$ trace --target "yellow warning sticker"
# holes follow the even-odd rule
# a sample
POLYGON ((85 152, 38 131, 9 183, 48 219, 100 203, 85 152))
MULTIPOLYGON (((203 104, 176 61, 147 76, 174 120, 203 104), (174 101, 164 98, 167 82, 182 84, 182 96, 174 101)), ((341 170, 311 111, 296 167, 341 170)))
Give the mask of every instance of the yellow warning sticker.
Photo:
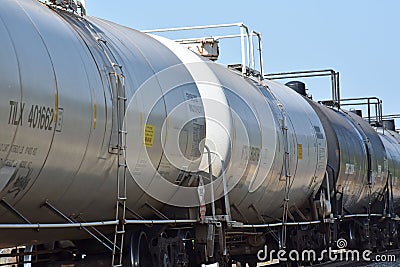
POLYGON ((93 125, 94 129, 96 129, 97 123, 97 107, 95 102, 93 111, 94 115, 93 113, 94 119, 93 125))
POLYGON ((154 125, 146 124, 145 123, 144 136, 144 145, 147 147, 152 147, 154 143, 155 127, 154 125))
POLYGON ((298 144, 297 146, 298 154, 298 159, 301 160, 303 159, 303 151, 302 144, 298 144))

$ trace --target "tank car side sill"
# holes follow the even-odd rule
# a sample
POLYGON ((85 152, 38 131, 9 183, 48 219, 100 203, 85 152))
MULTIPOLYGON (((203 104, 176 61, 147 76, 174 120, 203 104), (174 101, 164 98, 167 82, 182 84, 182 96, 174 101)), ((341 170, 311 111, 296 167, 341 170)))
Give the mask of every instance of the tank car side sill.
POLYGON ((364 217, 388 217, 383 214, 349 214, 345 215, 342 215, 337 218, 338 219, 347 218, 364 217))
POLYGON ((183 219, 184 220, 125 220, 125 224, 150 224, 148 225, 157 224, 184 224, 196 223, 200 222, 197 220, 193 220, 187 219, 188 220, 183 219))
POLYGON ((94 222, 72 223, 52 223, 54 224, 49 223, 41 224, 43 223, 23 224, 0 224, 0 229, 35 229, 40 230, 38 229, 70 228, 82 228, 86 227, 105 226, 116 225, 120 222, 117 220, 113 220, 115 221, 106 221, 94 222))
POLYGON ((243 224, 239 222, 231 222, 231 227, 234 228, 266 228, 270 227, 287 226, 291 226, 310 225, 324 223, 324 221, 316 220, 318 221, 299 222, 287 222, 285 223, 281 222, 265 224, 243 224))
POLYGON ((337 220, 341 220, 351 218, 373 217, 378 217, 386 218, 394 220, 400 220, 400 218, 399 217, 391 218, 386 216, 382 214, 347 214, 349 215, 345 215, 338 217, 333 218, 329 218, 322 220, 309 221, 299 222, 288 222, 284 223, 282 222, 278 222, 266 224, 244 224, 240 222, 234 222, 236 221, 228 222, 228 224, 233 228, 266 228, 270 227, 289 226, 293 226, 312 225, 326 223, 333 223, 333 221, 337 220))

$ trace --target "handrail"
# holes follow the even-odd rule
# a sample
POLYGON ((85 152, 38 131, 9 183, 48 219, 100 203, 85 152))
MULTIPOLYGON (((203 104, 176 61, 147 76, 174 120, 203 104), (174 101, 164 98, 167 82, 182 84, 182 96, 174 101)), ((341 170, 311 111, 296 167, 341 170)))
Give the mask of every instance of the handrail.
POLYGON ((255 69, 255 65, 254 48, 253 39, 252 37, 255 36, 258 38, 258 53, 259 57, 260 75, 260 76, 261 81, 264 77, 263 68, 264 70, 263 63, 262 48, 262 44, 261 33, 252 30, 250 35, 251 35, 251 40, 252 58, 252 65, 253 69, 255 69))
MULTIPOLYGON (((221 164, 221 171, 223 186, 224 196, 224 200, 225 210, 227 218, 227 221, 231 221, 231 215, 230 204, 228 195, 228 191, 226 178, 225 173, 225 162, 221 155, 215 151, 211 151, 207 145, 205 145, 205 149, 206 149, 208 154, 209 164, 211 166, 211 154, 213 154, 217 156, 220 160, 221 164)), ((212 197, 214 198, 214 192, 211 193, 212 197)), ((213 192, 213 185, 211 184, 211 189, 213 192)), ((214 214, 213 219, 215 219, 215 215, 214 214)), ((211 179, 211 183, 214 182, 211 179)), ((211 167, 210 171, 212 171, 211 167)), ((211 174, 210 177, 212 176, 211 174)), ((213 202, 215 201, 214 199, 213 202)))
POLYGON ((214 189, 213 176, 212 165, 211 152, 208 146, 206 145, 204 145, 204 147, 207 151, 208 156, 208 160, 209 176, 211 188, 211 200, 212 214, 214 221, 216 218, 216 213, 215 202, 214 189))
MULTIPOLYGON (((250 47, 251 41, 249 28, 242 22, 237 22, 239 23, 217 24, 210 25, 194 26, 177 27, 169 28, 165 28, 146 30, 141 31, 144 33, 157 33, 161 32, 182 31, 194 30, 205 29, 221 28, 236 27, 240 27, 240 33, 239 37, 241 38, 241 43, 242 59, 241 57, 242 65, 242 75, 245 76, 247 72, 246 67, 250 69, 251 65, 250 59, 251 55, 251 49, 250 47), (248 60, 248 65, 247 67, 246 60, 246 53, 248 60), (245 49, 245 39, 247 40, 247 45, 245 49)), ((194 40, 192 37, 191 39, 181 40, 177 40, 182 42, 187 41, 194 40)), ((232 34, 230 38, 234 38, 232 34)), ((221 35, 220 38, 221 40, 221 35)))
POLYGON ((346 98, 341 100, 342 102, 342 106, 362 106, 366 105, 367 107, 367 113, 368 113, 366 118, 368 121, 368 123, 372 123, 371 118, 372 118, 371 113, 371 106, 375 106, 375 116, 374 116, 376 120, 379 124, 382 124, 382 120, 383 115, 382 106, 383 105, 382 100, 376 97, 363 97, 359 98, 346 98))
POLYGON ((331 93, 333 104, 339 109, 341 105, 340 88, 340 73, 332 69, 323 69, 321 70, 312 70, 300 71, 286 72, 276 73, 264 74, 264 78, 272 80, 284 79, 303 78, 319 77, 326 76, 331 76, 331 93))
MULTIPOLYGON (((252 69, 256 70, 255 69, 255 63, 254 46, 253 37, 257 37, 258 41, 258 52, 260 71, 260 79, 263 79, 264 73, 263 74, 264 69, 263 60, 262 36, 259 32, 252 30, 249 34, 250 39, 251 61, 250 59, 252 69)), ((217 41, 224 39, 229 39, 238 38, 242 36, 241 34, 231 34, 229 35, 224 35, 212 36, 206 37, 206 36, 194 38, 179 39, 175 39, 174 41, 182 44, 189 43, 194 41, 211 39, 217 41)))
POLYGON ((174 31, 193 30, 201 29, 218 28, 239 26, 243 25, 243 22, 237 22, 239 23, 220 24, 207 25, 197 26, 176 27, 168 28, 163 28, 147 30, 142 30, 142 32, 146 33, 165 32, 174 31))

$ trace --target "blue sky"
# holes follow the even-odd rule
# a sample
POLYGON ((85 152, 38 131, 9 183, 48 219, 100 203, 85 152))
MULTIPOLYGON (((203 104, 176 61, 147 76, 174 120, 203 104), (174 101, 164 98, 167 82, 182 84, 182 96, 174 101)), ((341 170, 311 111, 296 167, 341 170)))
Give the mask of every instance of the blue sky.
MULTIPOLYGON (((264 61, 265 68, 267 73, 289 71, 333 68, 341 73, 341 94, 345 97, 377 96, 383 100, 385 114, 400 114, 400 51, 400 1, 394 0, 381 1, 359 0, 344 0, 328 1, 316 0, 292 1, 286 0, 241 2, 237 1, 175 1, 87 0, 87 10, 90 15, 110 20, 139 30, 161 28, 239 22, 243 22, 251 28, 263 33, 264 61)), ((303 79, 315 99, 325 99, 330 97, 330 83, 328 78, 303 79)), ((221 63, 240 63, 239 40, 230 40, 221 43, 221 63)), ((170 34, 165 36, 172 38, 183 38, 238 33, 238 29, 220 30, 201 30, 189 33, 170 34)), ((397 128, 400 128, 400 120, 397 120, 397 128)))

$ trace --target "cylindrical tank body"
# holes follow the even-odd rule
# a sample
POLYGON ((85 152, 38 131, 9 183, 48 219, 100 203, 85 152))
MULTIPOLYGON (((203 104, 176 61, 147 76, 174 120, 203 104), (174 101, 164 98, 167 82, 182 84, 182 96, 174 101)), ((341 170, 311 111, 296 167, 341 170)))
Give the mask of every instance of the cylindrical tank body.
MULTIPOLYGON (((267 81, 262 86, 229 71, 221 66, 207 62, 186 49, 170 41, 150 36, 110 22, 94 18, 81 18, 62 11, 54 11, 33 0, 4 0, 0 8, 1 77, 0 126, 0 197, 31 221, 37 223, 64 222, 63 218, 42 205, 47 201, 68 216, 89 221, 114 219, 116 200, 117 155, 115 150, 119 145, 126 145, 127 165, 127 206, 145 218, 154 218, 154 210, 164 206, 191 207, 200 204, 194 173, 201 173, 207 179, 209 155, 212 161, 213 187, 216 199, 224 195, 221 172, 225 171, 234 220, 256 223, 282 216, 282 203, 285 198, 285 187, 288 188, 289 206, 303 206, 317 190, 323 178, 326 164, 326 140, 321 122, 305 100, 287 87, 267 81), (123 122, 116 104, 127 97, 127 118, 123 122), (127 131, 126 144, 118 142, 120 130, 127 131), (206 154, 205 145, 210 149, 211 155, 206 154)), ((79 230, 39 231, 0 231, 0 246, 15 245, 24 242, 32 243, 55 239, 86 237, 79 230)), ((1 209, 0 223, 17 223, 22 221, 9 210, 1 209)), ((211 183, 207 183, 205 201, 211 201, 211 183)))
MULTIPOLYGON (((219 65, 206 61, 178 44, 160 37, 152 36, 100 19, 79 17, 60 10, 54 11, 33 0, 5 0, 0 7, 0 71, 0 83, 2 95, 0 102, 0 198, 14 208, 14 212, 5 205, 0 211, 0 223, 25 223, 15 210, 34 223, 66 222, 58 214, 42 205, 47 201, 64 214, 77 220, 96 221, 114 220, 117 195, 118 146, 126 149, 127 171, 127 206, 144 218, 155 218, 156 211, 171 206, 185 211, 201 203, 198 186, 202 180, 205 184, 204 202, 208 203, 223 197, 225 177, 233 219, 241 222, 258 223, 281 219, 284 204, 294 213, 307 204, 323 183, 327 164, 333 169, 336 190, 343 193, 343 205, 349 211, 362 214, 371 198, 377 198, 389 180, 392 186, 395 206, 400 198, 400 161, 399 134, 384 129, 379 135, 361 118, 351 113, 326 108, 305 98, 305 84, 297 84, 300 94, 285 86, 269 81, 258 82, 234 73, 219 65), (126 106, 126 117, 121 116, 121 103, 126 106), (213 181, 208 180, 211 169, 213 181)), ((85 238, 84 232, 77 230, 0 231, 0 247, 25 243, 40 243, 55 239, 85 238)))
MULTIPOLYGON (((335 188, 341 201, 345 212, 351 212, 355 214, 365 213, 369 208, 369 203, 373 203, 383 192, 387 181, 389 168, 387 158, 387 148, 376 131, 365 121, 355 113, 342 110, 331 109, 311 101, 310 102, 321 119, 328 137, 328 169, 333 178, 331 185, 332 194, 335 188)), ((338 207, 337 212, 341 213, 342 207, 338 207)))
POLYGON ((387 157, 388 173, 388 181, 387 179, 388 186, 393 195, 393 207, 396 213, 400 212, 399 211, 400 201, 400 143, 400 136, 397 132, 389 130, 382 128, 377 128, 379 136, 383 143, 385 147, 387 157))
MULTIPOLYGON (((154 216, 153 208, 160 209, 164 205, 143 191, 132 178, 131 172, 146 177, 149 183, 156 181, 156 173, 168 173, 163 176, 172 183, 176 180, 180 171, 165 159, 160 138, 163 124, 171 111, 176 106, 190 98, 199 96, 199 92, 189 72, 169 49, 149 36, 127 28, 96 19, 81 19, 66 12, 56 12, 44 6, 35 0, 3 1, 0 11, 1 56, 4 61, 0 67, 3 74, 0 79, 2 94, 0 109, 2 124, 0 128, 1 157, 0 196, 33 223, 65 222, 63 218, 42 205, 46 200, 67 216, 78 216, 87 221, 115 219, 116 193, 118 130, 116 100, 122 96, 119 86, 123 83, 128 100, 138 91, 136 99, 143 100, 134 106, 144 112, 151 105, 151 115, 138 112, 138 119, 131 122, 139 131, 129 133, 129 138, 136 140, 139 147, 128 147, 127 155, 141 158, 143 147, 147 148, 149 159, 156 168, 141 169, 136 164, 127 176, 128 206, 146 218, 154 216), (163 92, 167 82, 158 73, 172 66, 176 66, 173 72, 180 87, 168 93, 163 92), (149 91, 137 90, 145 81, 156 76, 149 91), (144 144, 146 131, 151 135, 150 141, 144 144), (148 103, 145 98, 156 101, 148 103)), ((75 230, 49 231, 36 232, 30 231, 1 231, 1 246, 13 245, 18 242, 55 238, 59 239, 85 235, 82 231, 75 230)), ((200 142, 204 137, 204 120, 201 116, 197 121, 188 121, 182 130, 179 141, 183 145, 182 154, 196 165, 200 142)), ((1 223, 24 223, 14 213, 6 209, 0 209, 1 223)), ((187 112, 175 113, 166 128, 171 132, 175 121, 186 121, 190 117, 187 112)), ((203 112, 201 100, 196 107, 196 112, 203 112)), ((138 165, 145 166, 144 157, 138 165)))
MULTIPOLYGON (((289 153, 285 161, 281 155, 276 155, 266 190, 262 197, 262 202, 266 205, 276 207, 279 196, 276 192, 285 192, 286 175, 288 178, 288 182, 291 183, 291 191, 288 197, 289 201, 288 206, 292 213, 296 213, 296 209, 306 204, 310 197, 314 197, 323 181, 325 173, 327 161, 327 145, 326 136, 321 122, 317 115, 304 97, 292 90, 280 84, 266 80, 264 83, 263 93, 269 101, 271 108, 275 110, 275 117, 277 117, 279 133, 278 137, 279 143, 277 151, 284 154, 289 153)), ((308 218, 312 218, 311 214, 307 214, 308 218)), ((280 215, 276 213, 275 218, 280 215)))

